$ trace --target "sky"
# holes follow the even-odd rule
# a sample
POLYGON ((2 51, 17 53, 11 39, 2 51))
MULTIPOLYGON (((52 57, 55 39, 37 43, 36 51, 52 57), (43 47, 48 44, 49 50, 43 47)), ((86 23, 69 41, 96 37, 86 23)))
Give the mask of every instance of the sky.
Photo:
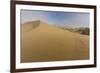
POLYGON ((48 11, 34 10, 21 10, 21 24, 22 24, 29 21, 34 21, 38 20, 48 23, 52 25, 54 25, 58 26, 56 25, 61 26, 74 26, 85 27, 89 27, 89 25, 90 21, 89 23, 90 18, 89 20, 90 14, 89 13, 77 12, 67 12, 53 11, 48 11))

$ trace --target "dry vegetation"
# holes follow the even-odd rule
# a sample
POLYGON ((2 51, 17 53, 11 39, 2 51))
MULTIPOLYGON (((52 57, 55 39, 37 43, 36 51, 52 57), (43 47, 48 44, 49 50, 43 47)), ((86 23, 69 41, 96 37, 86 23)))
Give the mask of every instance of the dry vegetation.
POLYGON ((21 62, 34 62, 49 61, 53 61, 70 60, 76 60, 89 59, 89 36, 87 35, 83 35, 72 32, 67 30, 63 30, 59 28, 51 26, 43 22, 37 21, 33 22, 29 22, 21 25, 22 28, 20 29, 22 30, 21 33, 22 33, 21 38, 21 62))

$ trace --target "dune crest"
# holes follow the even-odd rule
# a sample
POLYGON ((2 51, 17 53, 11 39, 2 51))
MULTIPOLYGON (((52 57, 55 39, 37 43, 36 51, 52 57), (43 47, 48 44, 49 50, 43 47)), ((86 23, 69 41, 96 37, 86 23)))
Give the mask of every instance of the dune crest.
POLYGON ((29 22, 25 24, 22 24, 22 28, 21 45, 21 62, 34 62, 49 61, 53 61, 70 60, 76 60, 89 59, 89 36, 85 35, 83 35, 71 32, 67 30, 63 30, 59 28, 52 26, 49 25, 44 22, 38 21, 34 22, 29 22), (32 26, 35 25, 35 27, 32 26))
POLYGON ((21 27, 22 32, 26 32, 36 28, 40 25, 40 21, 29 21, 31 22, 27 22, 23 24, 21 24, 21 25, 22 29, 21 27))

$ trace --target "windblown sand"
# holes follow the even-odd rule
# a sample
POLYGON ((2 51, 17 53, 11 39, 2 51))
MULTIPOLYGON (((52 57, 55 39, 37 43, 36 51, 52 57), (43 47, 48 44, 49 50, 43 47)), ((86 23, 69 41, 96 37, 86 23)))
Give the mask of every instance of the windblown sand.
POLYGON ((33 21, 35 22, 29 22, 21 25, 21 62, 35 62, 52 61, 56 61, 73 60, 78 60, 89 59, 89 36, 85 35, 78 34, 73 32, 67 31, 69 30, 65 30, 52 26, 51 26, 43 22, 37 21, 33 21))

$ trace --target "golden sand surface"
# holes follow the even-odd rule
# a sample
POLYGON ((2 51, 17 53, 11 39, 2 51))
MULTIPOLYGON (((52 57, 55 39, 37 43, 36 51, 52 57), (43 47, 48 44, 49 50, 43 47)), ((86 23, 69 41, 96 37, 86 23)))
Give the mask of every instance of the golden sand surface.
POLYGON ((21 25, 21 62, 37 62, 52 61, 56 61, 73 60, 78 60, 89 59, 89 36, 87 35, 78 34, 73 32, 67 31, 69 30, 65 30, 52 26, 51 26, 46 23, 38 21, 34 21, 32 22, 28 22, 24 24, 21 25))

